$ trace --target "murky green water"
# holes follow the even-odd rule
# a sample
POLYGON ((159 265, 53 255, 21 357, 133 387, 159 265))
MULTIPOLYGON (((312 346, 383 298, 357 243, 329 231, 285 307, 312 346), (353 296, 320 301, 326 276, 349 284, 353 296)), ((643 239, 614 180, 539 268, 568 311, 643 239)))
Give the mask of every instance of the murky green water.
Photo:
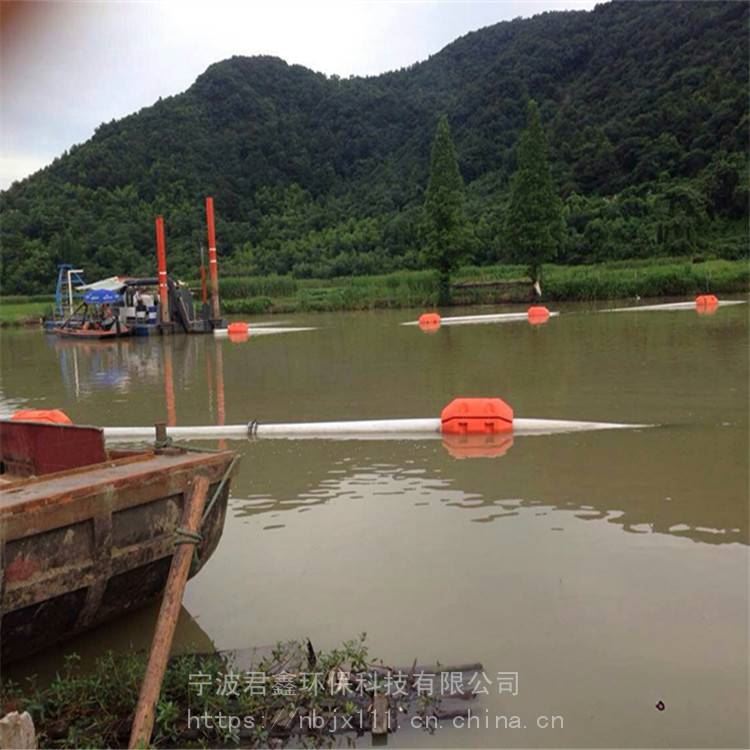
MULTIPOLYGON (((518 695, 499 694, 495 684, 477 705, 480 727, 429 734, 402 730, 388 742, 397 746, 458 746, 723 747, 748 745, 748 317, 745 305, 698 317, 694 311, 602 314, 573 306, 541 328, 519 323, 444 328, 432 336, 397 324, 414 316, 413 312, 303 316, 287 320, 320 327, 313 332, 252 338, 243 345, 199 336, 84 345, 62 342, 36 331, 2 332, 2 406, 62 407, 77 423, 141 426, 166 417, 164 371, 172 366, 177 424, 225 423, 434 416, 456 395, 499 395, 513 405, 517 416, 658 423, 658 429, 518 438, 503 456, 457 459, 438 441, 285 441, 232 443, 242 456, 223 540, 203 572, 188 585, 178 638, 182 646, 241 648, 308 636, 323 649, 366 630, 371 651, 391 663, 481 661, 492 680, 498 672, 518 672, 518 695), (525 728, 495 730, 496 716, 519 716, 525 728), (564 728, 540 729, 537 716, 563 716, 564 728)), ((155 615, 155 607, 77 640, 71 646, 89 655, 108 648, 148 645, 155 615)), ((59 664, 60 650, 16 668, 31 671, 59 664)))

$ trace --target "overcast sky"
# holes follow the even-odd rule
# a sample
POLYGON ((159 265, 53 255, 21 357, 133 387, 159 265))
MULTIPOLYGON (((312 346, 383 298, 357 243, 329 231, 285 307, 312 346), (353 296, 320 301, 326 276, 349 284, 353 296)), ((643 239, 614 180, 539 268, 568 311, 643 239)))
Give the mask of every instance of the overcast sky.
POLYGON ((87 140, 100 123, 127 115, 163 97, 184 91, 209 64, 234 55, 270 54, 330 75, 371 75, 403 67, 427 58, 463 34, 501 21, 551 10, 594 8, 595 0, 495 0, 454 2, 449 0, 344 0, 337 2, 310 0, 306 3, 272 1, 173 0, 117 2, 16 2, 0 1, 0 189, 48 164, 71 145, 87 140))

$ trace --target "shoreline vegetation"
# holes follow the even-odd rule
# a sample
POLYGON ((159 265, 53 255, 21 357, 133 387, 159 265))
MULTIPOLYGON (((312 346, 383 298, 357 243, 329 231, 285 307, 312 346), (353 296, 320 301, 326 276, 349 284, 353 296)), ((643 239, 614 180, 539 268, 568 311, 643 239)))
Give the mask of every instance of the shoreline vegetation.
MULTIPOLYGON (((392 667, 369 656, 364 633, 332 650, 316 652, 309 640, 280 643, 273 647, 244 651, 178 655, 170 659, 155 712, 155 725, 148 747, 282 747, 290 743, 304 747, 354 746, 354 738, 367 734, 384 736, 408 725, 430 731, 438 728, 438 721, 466 715, 478 693, 472 690, 484 668, 478 663, 451 667, 443 665, 392 667), (446 675, 453 677, 448 689, 446 675)), ((85 666, 77 654, 66 655, 64 667, 45 685, 30 675, 23 684, 11 681, 0 682, 0 716, 10 711, 30 713, 39 747, 58 748, 99 747, 127 747, 133 714, 146 666, 147 655, 142 652, 113 653, 109 651, 85 666)))
MULTIPOLYGON (((228 315, 285 314, 301 312, 319 312, 436 307, 439 293, 439 276, 436 271, 395 271, 389 274, 317 279, 297 279, 291 276, 244 277, 236 276, 220 278, 220 293, 223 312, 228 315)), ((589 265, 545 265, 542 302, 582 301, 587 302, 615 299, 689 296, 701 293, 729 294, 750 292, 750 263, 746 260, 665 258, 657 259, 618 261, 589 265)), ((523 265, 496 265, 483 267, 467 266, 454 273, 452 287, 452 306, 517 303, 528 303, 537 300, 523 265)), ((53 303, 52 296, 15 296, 0 297, 0 327, 38 325, 43 316, 51 312, 53 303)), ((194 281, 189 284, 198 298, 199 284, 194 281)))
MULTIPOLYGON (((285 276, 257 277, 228 277, 219 282, 224 314, 262 314, 432 307, 437 306, 440 290, 439 274, 434 271, 401 271, 383 275, 300 280, 285 276)), ((653 259, 641 261, 623 261, 577 266, 545 265, 542 302, 593 301, 641 297, 691 296, 701 293, 741 293, 750 291, 750 264, 745 260, 653 259)), ((523 265, 497 265, 481 267, 465 266, 452 276, 451 294, 453 307, 489 304, 525 303, 538 301, 523 265)))

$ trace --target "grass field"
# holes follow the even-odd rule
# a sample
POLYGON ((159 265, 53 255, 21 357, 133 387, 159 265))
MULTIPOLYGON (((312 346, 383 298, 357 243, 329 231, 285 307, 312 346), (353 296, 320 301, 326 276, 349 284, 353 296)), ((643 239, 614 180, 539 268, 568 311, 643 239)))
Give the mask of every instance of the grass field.
MULTIPOLYGON (((222 307, 227 314, 285 313, 310 310, 329 311, 434 306, 437 299, 437 276, 432 271, 402 271, 386 275, 339 278, 323 280, 308 279, 299 280, 288 277, 234 277, 221 280, 222 307)), ((543 283, 543 301, 588 301, 634 297, 690 296, 700 293, 734 293, 750 291, 750 266, 746 261, 712 260, 694 263, 683 259, 660 259, 648 261, 625 261, 583 266, 545 266, 543 283)), ((527 302, 534 298, 523 266, 462 267, 453 277, 453 299, 455 305, 527 302)))
POLYGON ((20 299, 19 298, 0 298, 0 327, 16 325, 27 325, 37 324, 43 316, 52 311, 52 302, 35 300, 29 301, 14 301, 20 299), (5 301, 9 299, 13 301, 5 301))

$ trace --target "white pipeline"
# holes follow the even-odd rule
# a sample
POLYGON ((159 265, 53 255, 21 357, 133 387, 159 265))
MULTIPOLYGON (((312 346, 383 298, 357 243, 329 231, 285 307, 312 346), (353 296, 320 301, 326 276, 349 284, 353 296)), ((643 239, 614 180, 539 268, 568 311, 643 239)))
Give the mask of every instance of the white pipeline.
MULTIPOLYGON (((402 419, 266 424, 251 421, 247 424, 216 426, 189 426, 167 427, 167 434, 175 440, 207 439, 245 439, 250 437, 292 439, 308 438, 329 439, 421 439, 441 436, 441 420, 437 418, 420 419, 402 419)), ((513 420, 513 436, 556 434, 593 430, 632 429, 646 428, 652 425, 520 418, 513 420)), ((154 439, 154 427, 103 427, 105 439, 113 441, 136 441, 154 439)))
MULTIPOLYGON (((484 323, 505 322, 524 321, 528 320, 528 312, 517 312, 515 313, 504 313, 464 316, 442 317, 440 320, 440 326, 447 325, 477 324, 484 323)), ((419 321, 409 321, 400 324, 406 326, 415 326, 419 325, 419 321)), ((549 317, 559 316, 559 312, 549 312, 549 317)))
MULTIPOLYGON (((249 338, 253 338, 257 336, 265 335, 290 333, 317 330, 313 327, 260 327, 260 324, 248 328, 248 334, 249 338)), ((229 329, 214 329, 213 333, 215 337, 223 338, 229 336, 229 329)))
MULTIPOLYGON (((665 303, 640 306, 622 307, 603 310, 599 312, 621 312, 644 311, 658 311, 681 310, 696 310, 696 305, 695 301, 687 301, 689 302, 665 303)), ((745 304, 746 300, 719 300, 716 306, 728 306, 741 304, 745 304)))

